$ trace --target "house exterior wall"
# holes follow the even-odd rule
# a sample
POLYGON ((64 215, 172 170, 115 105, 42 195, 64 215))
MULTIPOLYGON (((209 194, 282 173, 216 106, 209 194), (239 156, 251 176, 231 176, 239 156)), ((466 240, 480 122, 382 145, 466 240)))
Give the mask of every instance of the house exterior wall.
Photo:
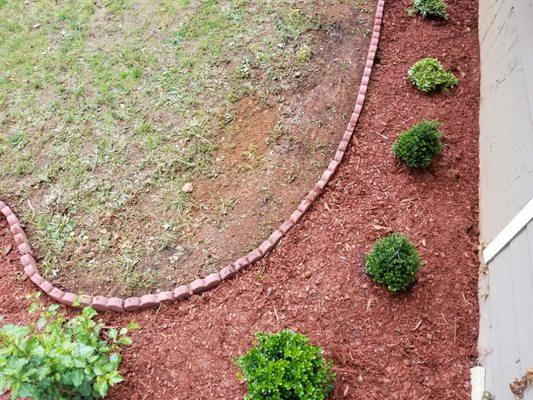
MULTIPOLYGON (((480 0, 479 28, 481 55, 480 150, 480 223, 482 243, 489 243, 533 197, 533 0, 480 0)), ((509 384, 533 367, 533 220, 486 266, 487 272, 480 276, 480 327, 479 350, 481 364, 486 367, 487 390, 500 400, 513 400, 514 396, 509 388, 509 384)), ((533 389, 528 389, 525 399, 533 400, 533 389)))
POLYGON ((480 210, 482 239, 486 242, 490 242, 533 196, 533 0, 480 0, 480 22, 479 26, 481 53, 480 165, 481 169, 480 192, 480 210))

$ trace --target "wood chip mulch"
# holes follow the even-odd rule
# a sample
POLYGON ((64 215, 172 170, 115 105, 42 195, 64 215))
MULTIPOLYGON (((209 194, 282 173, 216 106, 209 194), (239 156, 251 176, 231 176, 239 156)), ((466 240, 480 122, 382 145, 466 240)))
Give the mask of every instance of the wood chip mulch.
MULTIPOLYGON (((407 16, 408 1, 389 0, 386 5, 379 55, 380 61, 375 67, 354 143, 349 149, 346 158, 326 192, 269 257, 203 296, 134 314, 108 314, 104 316, 107 325, 122 325, 134 318, 143 328, 134 334, 134 345, 125 351, 122 371, 127 379, 111 392, 109 398, 117 400, 164 399, 242 399, 246 387, 237 380, 233 359, 250 347, 255 331, 276 331, 289 326, 308 335, 333 359, 337 376, 334 399, 358 399, 453 400, 469 398, 469 368, 475 364, 478 321, 477 285, 478 267, 478 151, 479 57, 477 23, 477 2, 470 0, 449 0, 450 19, 445 23, 407 16), (389 230, 400 231, 410 236, 426 263, 415 286, 409 293, 393 295, 370 281, 363 271, 363 257, 376 239, 386 234, 389 230), (414 173, 398 163, 390 152, 396 134, 424 118, 442 120, 446 150, 429 171, 414 173), (416 92, 405 79, 407 68, 426 55, 437 57, 460 78, 460 86, 448 93, 428 96, 416 92)), ((0 231, 0 312, 12 323, 26 320, 26 294, 35 291, 31 282, 22 280, 22 271, 6 223, 2 221, 0 231)))

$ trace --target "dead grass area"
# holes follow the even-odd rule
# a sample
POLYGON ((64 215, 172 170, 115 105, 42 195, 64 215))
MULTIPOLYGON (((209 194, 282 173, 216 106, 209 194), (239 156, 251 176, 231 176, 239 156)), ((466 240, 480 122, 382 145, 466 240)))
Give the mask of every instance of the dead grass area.
POLYGON ((325 168, 344 129, 354 101, 366 53, 374 0, 284 0, 256 1, 246 0, 160 1, 100 0, 0 2, 0 133, 0 194, 23 218, 45 274, 57 284, 71 291, 125 296, 169 288, 212 272, 257 245, 287 216, 325 168), (182 190, 187 183, 192 184, 192 192, 182 190))

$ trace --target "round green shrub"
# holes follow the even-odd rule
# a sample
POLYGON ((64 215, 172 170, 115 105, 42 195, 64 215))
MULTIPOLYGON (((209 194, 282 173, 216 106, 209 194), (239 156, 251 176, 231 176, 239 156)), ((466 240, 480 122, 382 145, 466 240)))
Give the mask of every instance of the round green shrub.
POLYGON ((377 241, 374 246, 371 252, 366 255, 365 262, 366 272, 375 282, 386 285, 389 290, 393 292, 403 291, 410 287, 414 282, 421 265, 421 261, 418 253, 407 237, 399 233, 394 233, 377 241))
POLYGON ((261 333, 256 334, 257 342, 256 346, 236 360, 237 364, 241 369, 248 388, 248 393, 244 399, 248 400, 326 400, 333 389, 334 374, 331 370, 331 364, 324 359, 321 347, 310 345, 308 337, 287 329, 275 334, 261 333))
POLYGON ((409 10, 410 14, 416 13, 424 17, 434 18, 438 18, 447 19, 449 14, 446 12, 447 6, 446 2, 443 0, 414 0, 412 6, 409 10))
POLYGON ((436 91, 442 92, 450 89, 454 87, 458 84, 458 80, 453 73, 445 70, 440 61, 435 58, 425 58, 416 62, 408 71, 409 78, 414 86, 421 91, 425 93, 436 91))
POLYGON ((123 377, 117 372, 122 358, 118 351, 120 346, 131 344, 131 339, 127 336, 128 328, 104 330, 103 322, 93 320, 96 314, 95 310, 89 307, 84 308, 80 315, 69 319, 57 312, 59 305, 52 305, 45 311, 35 304, 31 307, 31 311, 40 311, 40 316, 37 321, 26 326, 6 324, 0 328, 0 394, 9 389, 12 399, 23 398, 65 400, 82 399, 86 400, 103 398, 111 386, 123 381, 123 377))
POLYGON ((436 120, 424 120, 399 135, 392 147, 395 155, 403 162, 411 168, 425 168, 429 166, 434 158, 442 152, 443 146, 440 140, 442 133, 439 129, 440 122, 436 120))

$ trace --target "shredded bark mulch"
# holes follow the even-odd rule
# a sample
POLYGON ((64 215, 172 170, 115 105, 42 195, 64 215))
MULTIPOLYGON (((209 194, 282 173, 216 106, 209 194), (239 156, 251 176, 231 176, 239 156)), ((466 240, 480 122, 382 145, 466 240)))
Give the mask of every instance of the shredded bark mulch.
MULTIPOLYGON (((478 135, 479 57, 477 29, 477 2, 468 0, 449 0, 450 19, 446 22, 430 21, 406 15, 409 2, 389 0, 386 6, 378 63, 375 68, 355 141, 337 175, 324 195, 270 256, 213 291, 192 300, 134 314, 104 315, 108 325, 122 325, 134 318, 143 328, 134 334, 134 345, 125 351, 122 371, 127 379, 112 391, 109 399, 242 399, 246 386, 237 380, 233 359, 250 347, 255 331, 277 331, 288 326, 310 336, 333 360, 337 376, 334 399, 465 399, 469 397, 469 368, 475 363, 478 322, 477 286, 478 258, 478 135), (375 240, 391 231, 400 231, 410 236, 425 262, 417 283, 410 292, 396 296, 372 282, 364 273, 363 258, 375 240), (391 145, 397 134, 424 118, 443 120, 445 151, 428 172, 411 172, 395 160, 391 152, 391 145), (428 96, 415 91, 405 79, 407 70, 416 60, 434 55, 459 76, 460 86, 448 93, 428 96)), ((25 294, 34 290, 31 282, 21 282, 21 270, 15 248, 3 255, 11 243, 6 225, 2 223, 0 237, 0 310, 9 322, 25 321, 25 294)))

